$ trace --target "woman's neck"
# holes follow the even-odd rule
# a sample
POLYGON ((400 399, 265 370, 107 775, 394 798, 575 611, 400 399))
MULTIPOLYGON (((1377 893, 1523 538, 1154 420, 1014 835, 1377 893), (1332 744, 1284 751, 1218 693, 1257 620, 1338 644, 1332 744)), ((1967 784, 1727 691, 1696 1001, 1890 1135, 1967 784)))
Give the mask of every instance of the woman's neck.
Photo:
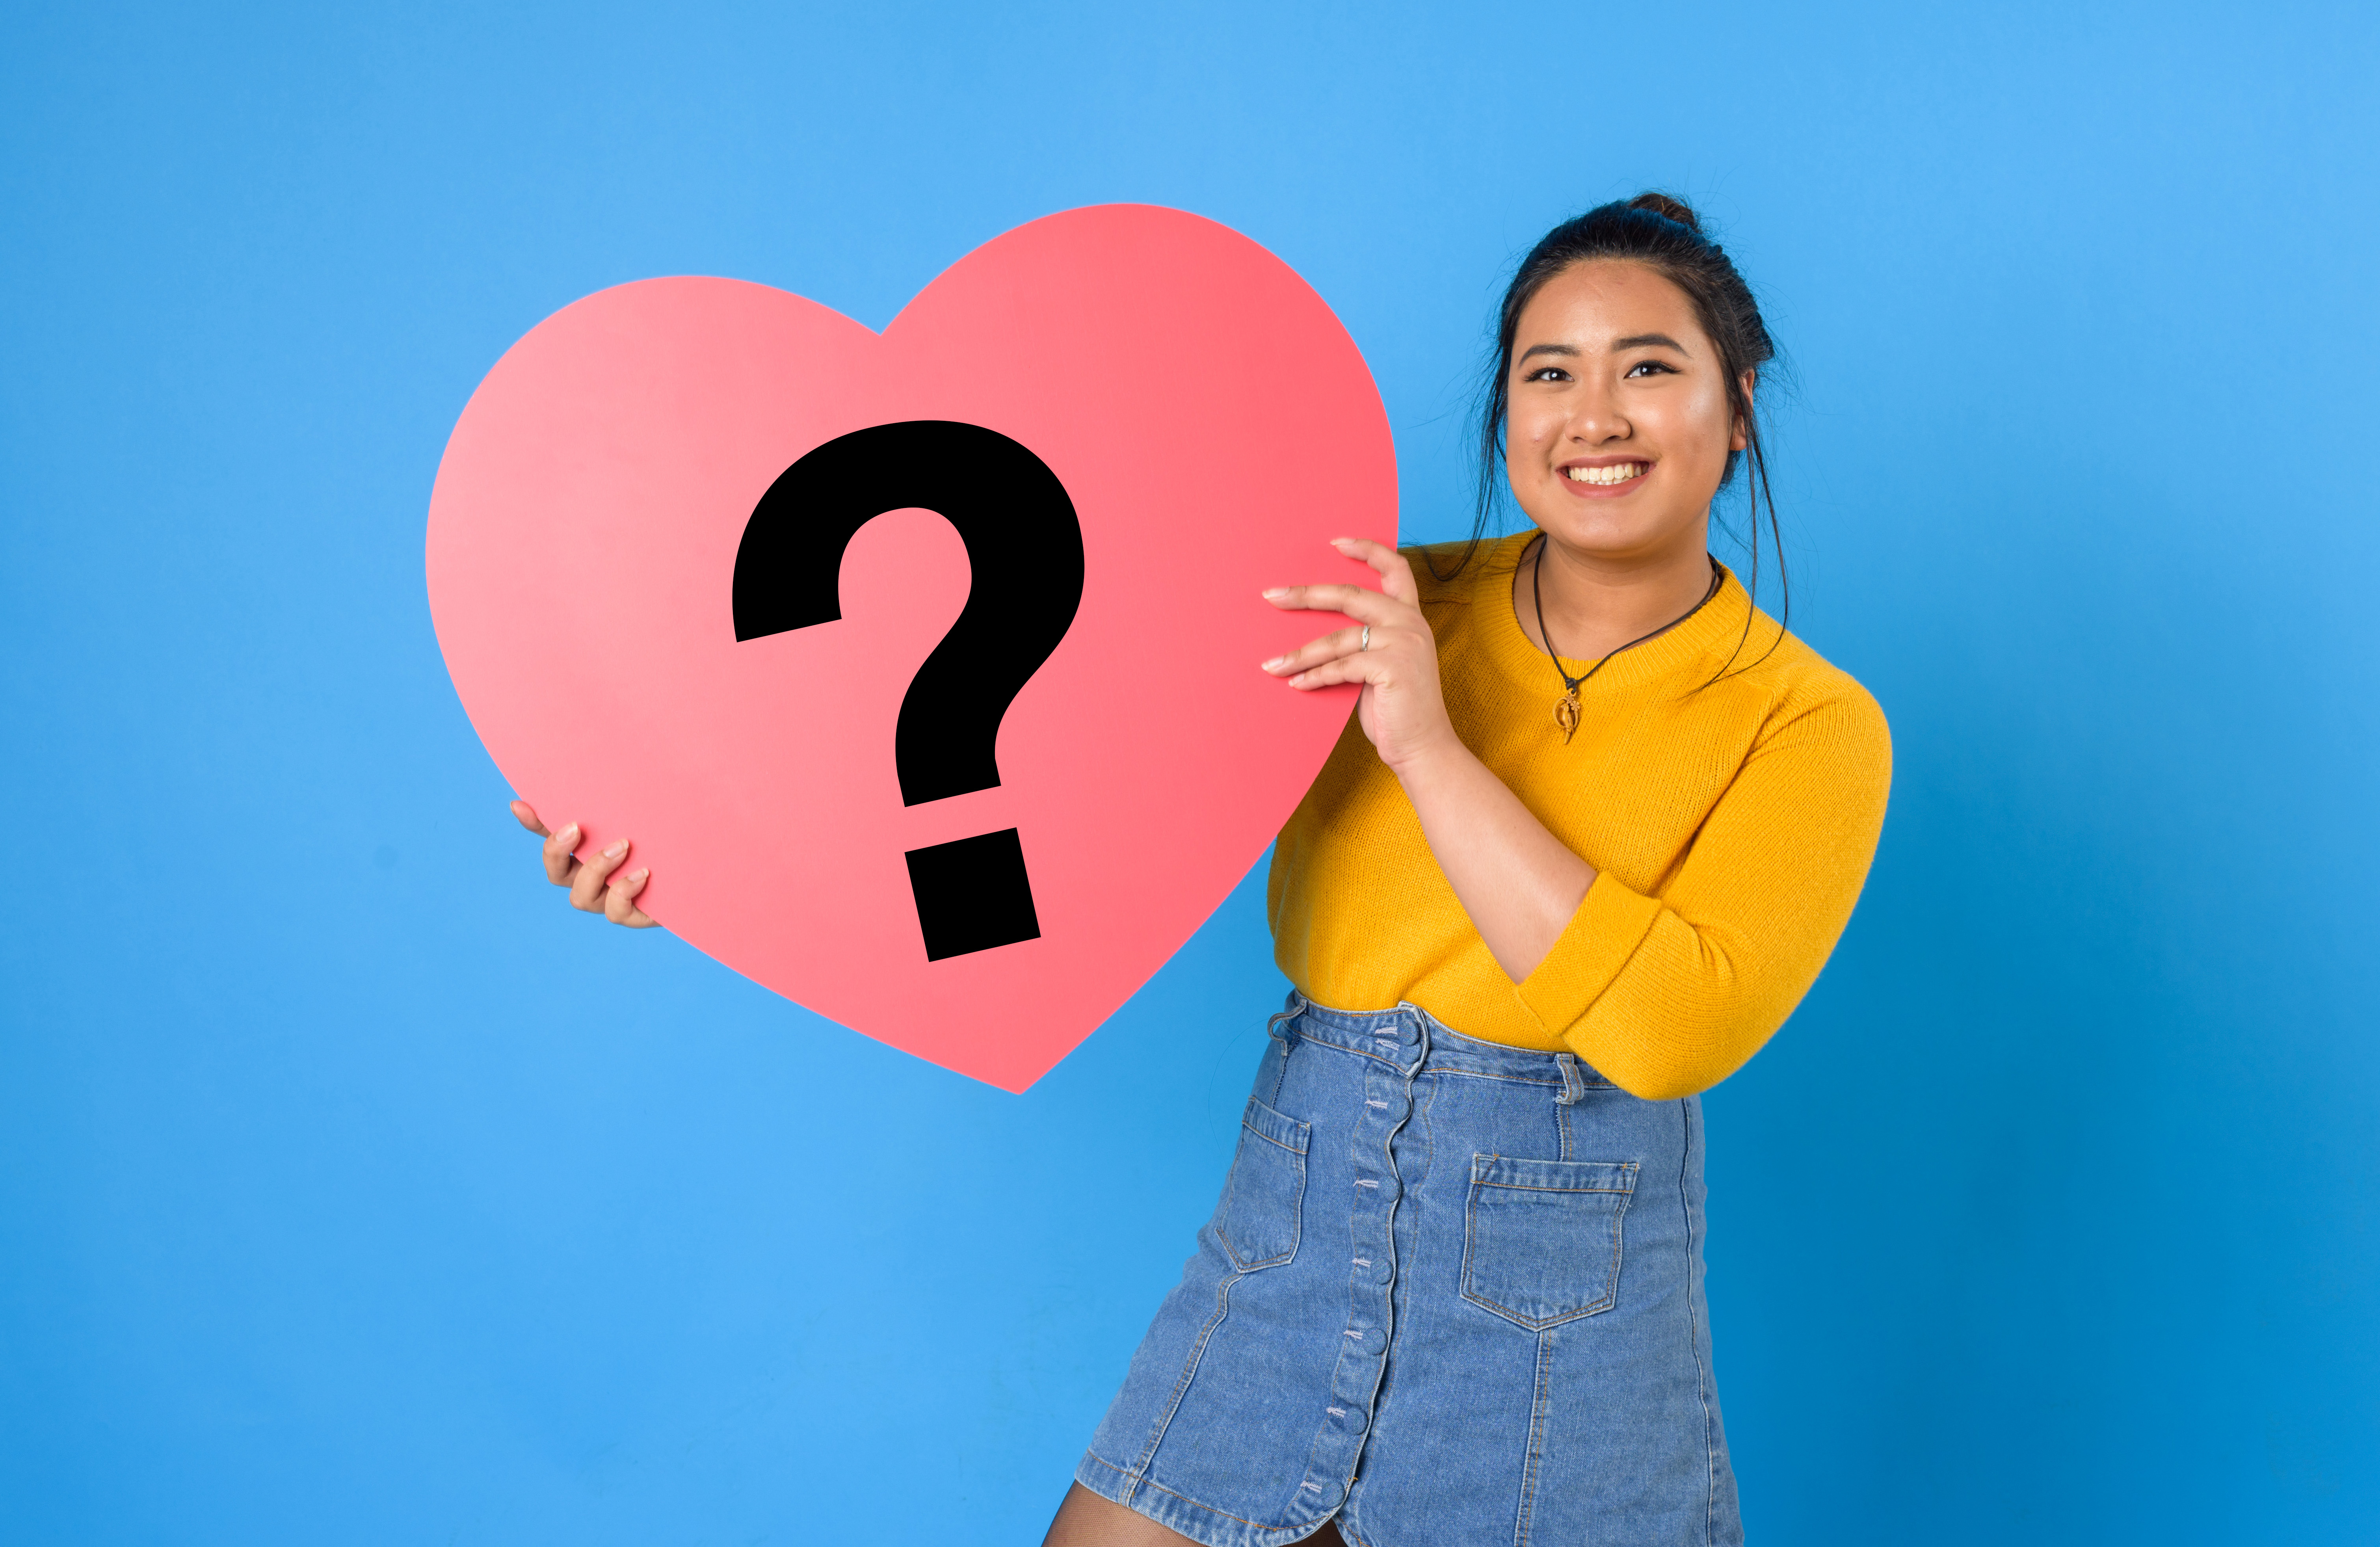
POLYGON ((1651 560, 1608 561, 1578 552, 1542 534, 1532 541, 1514 576, 1512 598, 1517 621, 1532 643, 1572 660, 1594 660, 1678 621, 1708 596, 1716 577, 1702 537, 1651 560))

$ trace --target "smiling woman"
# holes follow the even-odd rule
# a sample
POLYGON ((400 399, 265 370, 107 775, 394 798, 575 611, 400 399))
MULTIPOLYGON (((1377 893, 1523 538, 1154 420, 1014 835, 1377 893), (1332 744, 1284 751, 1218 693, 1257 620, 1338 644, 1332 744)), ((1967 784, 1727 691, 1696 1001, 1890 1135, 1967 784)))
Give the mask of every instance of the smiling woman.
POLYGON ((1832 950, 1861 890, 1883 821, 1891 758, 1885 719, 1864 689, 1756 608, 1750 590, 1707 552, 1711 504, 1749 455, 1752 492, 1767 497, 1755 390, 1775 351, 1746 285, 1683 203, 1651 193, 1557 226, 1524 260, 1505 295, 1483 425, 1480 522, 1471 542, 1407 554, 1354 537, 1337 544, 1380 573, 1382 587, 1288 586, 1266 593, 1276 606, 1343 614, 1349 624, 1262 666, 1292 690, 1360 683, 1356 714, 1277 843, 1269 895, 1277 959, 1295 987, 1263 1056, 1218 1212, 1152 1325, 1050 1532, 1050 1547, 1196 1542, 1232 1547, 1342 1539, 1359 1547, 1587 1541, 1644 1547, 1742 1540, 1715 1387, 1703 1279, 1702 1092, 1742 1066, 1787 1018, 1832 950), (1498 478, 1534 526, 1488 541, 1498 478))
MULTIPOLYGON (((1862 887, 1884 817, 1891 750, 1883 715, 1863 688, 1789 633, 1707 550, 1712 502, 1748 458, 1757 497, 1767 494, 1755 399, 1774 347, 1742 278, 1682 203, 1649 194, 1557 226, 1524 260, 1504 297, 1481 433, 1483 496, 1473 541, 1410 554, 1351 535, 1335 546, 1376 569, 1382 586, 1281 586, 1264 594, 1275 607, 1342 615, 1347 624, 1258 667, 1293 691, 1360 684, 1355 714, 1277 842, 1269 895, 1277 961, 1295 987, 1267 1043, 1218 1210, 1146 1336, 1050 1529, 1050 1547, 1272 1547, 1298 1540, 1443 1547, 1587 1541, 1636 1547, 1740 1542, 1736 1495, 1717 1401, 1703 1283, 1702 1092, 1740 1067, 1791 1015, 1834 946, 1862 887), (1533 526, 1488 542, 1499 479, 1533 526)), ((648 926, 625 841, 580 862, 571 825, 546 841, 548 878, 619 924, 648 926)))
MULTIPOLYGON (((1749 592, 1759 589, 1761 505, 1767 504, 1772 538, 1778 531, 1755 397, 1759 374, 1775 358, 1776 348, 1749 287, 1718 245, 1704 238, 1693 211, 1669 195, 1647 193, 1623 206, 1608 206, 1556 228, 1532 250, 1511 283, 1498 319, 1498 368, 1491 377, 1480 422, 1480 474, 1471 555, 1494 518, 1505 478, 1526 511, 1539 517, 1561 502, 1528 499, 1523 484, 1544 482, 1545 469, 1527 463, 1526 450, 1552 450, 1560 492, 1584 497, 1607 486, 1618 493, 1651 473, 1660 456, 1656 440, 1707 467, 1713 448, 1691 444, 1697 430, 1727 439, 1714 493, 1731 484, 1748 457, 1746 542, 1751 554, 1749 592), (1615 395, 1592 405, 1624 420, 1630 433, 1608 455, 1583 454, 1558 431, 1607 382, 1615 395), (1599 339, 1591 333, 1599 314, 1626 312, 1644 329, 1599 339), (1699 340, 1706 358, 1696 359, 1685 339, 1699 340)), ((1672 548, 1705 529, 1710 500, 1673 487, 1664 513, 1672 548)), ((1790 619, 1790 598, 1779 545, 1780 618, 1790 619)), ((1586 551, 1575 542, 1561 549, 1566 563, 1586 551)), ((1533 637, 1546 649, 1542 623, 1533 637)))

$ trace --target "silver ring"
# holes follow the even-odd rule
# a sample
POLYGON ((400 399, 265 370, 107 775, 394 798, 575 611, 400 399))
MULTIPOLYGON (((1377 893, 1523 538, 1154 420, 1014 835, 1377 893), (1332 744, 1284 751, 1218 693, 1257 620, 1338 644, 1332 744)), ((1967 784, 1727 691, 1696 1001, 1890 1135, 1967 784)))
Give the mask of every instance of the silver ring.
POLYGON ((1367 652, 1369 647, 1370 625, 1365 625, 1362 630, 1359 645, 1359 652, 1367 652))

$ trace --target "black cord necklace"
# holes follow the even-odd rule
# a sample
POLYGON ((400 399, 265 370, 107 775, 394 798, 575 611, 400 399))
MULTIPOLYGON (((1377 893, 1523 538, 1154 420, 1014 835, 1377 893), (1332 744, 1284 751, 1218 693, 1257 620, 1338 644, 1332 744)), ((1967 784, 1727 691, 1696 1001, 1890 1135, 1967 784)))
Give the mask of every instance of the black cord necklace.
POLYGON ((1573 678, 1562 668, 1561 660, 1547 628, 1543 614, 1541 579, 1544 538, 1541 533, 1532 563, 1533 601, 1543 645, 1564 684, 1564 695, 1554 706, 1553 716, 1568 745, 1581 722, 1580 689, 1611 657, 1682 623, 1701 610, 1719 591, 1722 574, 1715 559, 1710 559, 1712 581, 1703 599, 1678 618, 1618 647, 1594 663, 1583 676, 1573 678))

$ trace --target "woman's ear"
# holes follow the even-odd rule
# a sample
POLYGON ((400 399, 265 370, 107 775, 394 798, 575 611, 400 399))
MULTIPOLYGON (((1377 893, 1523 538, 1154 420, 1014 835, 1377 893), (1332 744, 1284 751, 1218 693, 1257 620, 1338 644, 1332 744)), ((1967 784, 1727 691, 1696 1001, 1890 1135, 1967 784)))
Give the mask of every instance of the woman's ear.
MULTIPOLYGON (((1742 451, 1749 444, 1749 427, 1745 416, 1738 416, 1732 425, 1730 438, 1730 451, 1742 451)), ((1753 404, 1757 374, 1756 371, 1747 370, 1739 377, 1742 403, 1748 415, 1753 404)))

